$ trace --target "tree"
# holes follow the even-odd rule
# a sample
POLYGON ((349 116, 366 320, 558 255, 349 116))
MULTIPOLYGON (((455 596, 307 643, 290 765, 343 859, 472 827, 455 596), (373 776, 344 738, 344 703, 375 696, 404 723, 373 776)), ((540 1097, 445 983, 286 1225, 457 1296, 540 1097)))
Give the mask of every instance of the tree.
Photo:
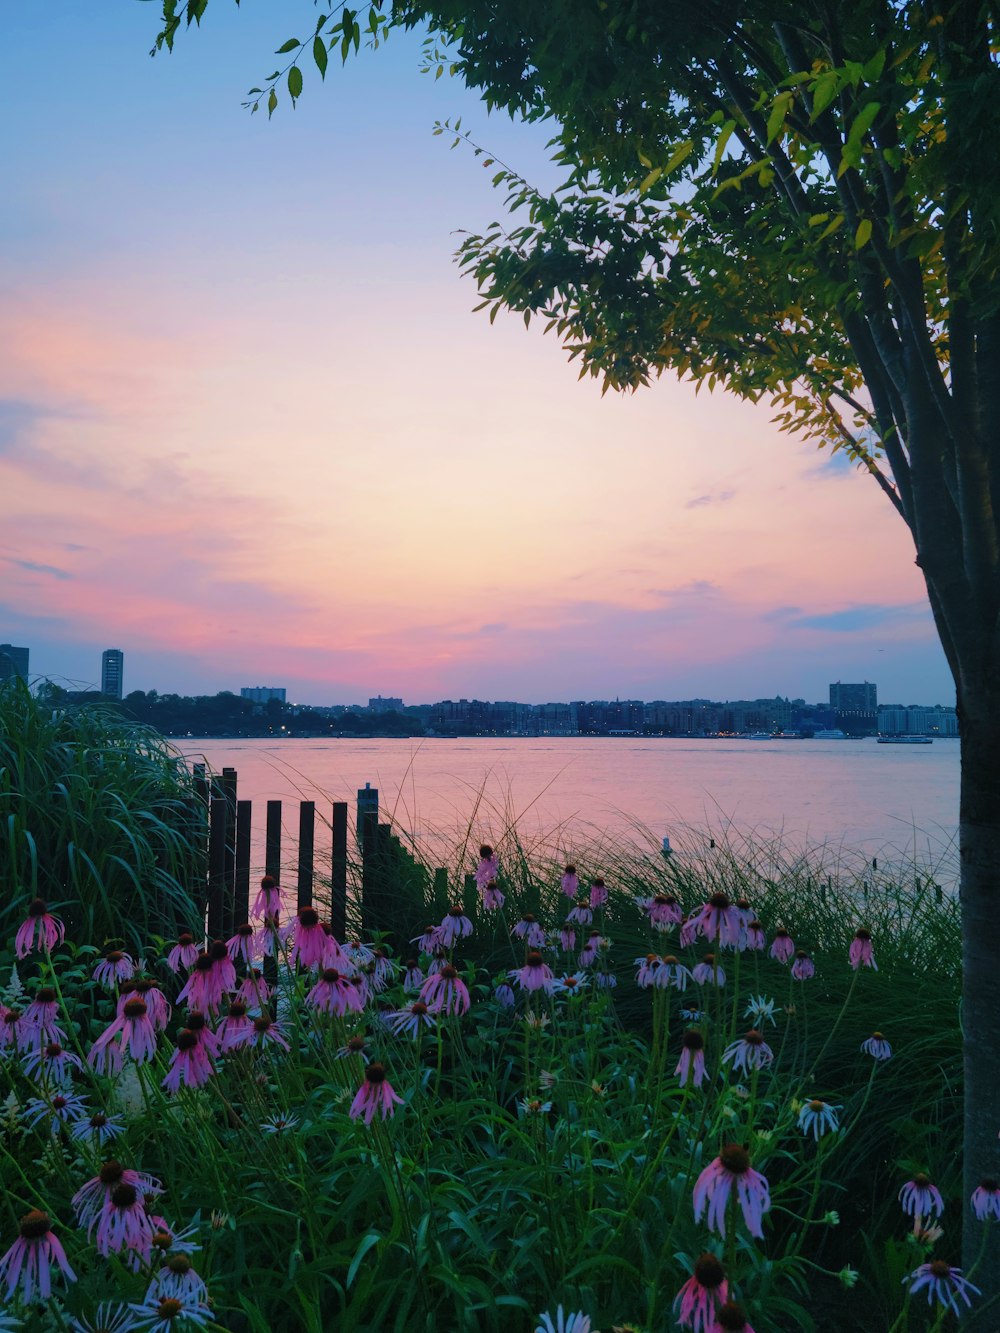
MULTIPOLYGON (((961 723, 960 847, 966 1051, 965 1193, 996 1171, 1000 1122, 1000 1045, 992 1036, 1000 1004, 1000 191, 994 150, 999 124, 998 0, 702 0, 696 5, 670 0, 399 0, 388 14, 377 0, 359 14, 321 15, 305 41, 290 39, 280 49, 288 62, 249 96, 252 110, 302 93, 304 61, 325 72, 331 51, 345 59, 366 35, 376 44, 391 26, 427 26, 429 60, 481 92, 486 103, 529 121, 552 120, 554 158, 565 170, 564 188, 543 194, 500 163, 494 178, 512 216, 460 245, 459 265, 475 278, 492 319, 501 308, 543 319, 582 369, 615 389, 635 389, 667 369, 754 400, 770 396, 783 427, 845 452, 877 484, 910 533, 956 690, 961 723)), ((161 43, 170 44, 182 20, 199 19, 208 0, 166 1, 161 43)), ((977 1270, 984 1290, 1000 1294, 1000 1247, 994 1245, 977 1270)))

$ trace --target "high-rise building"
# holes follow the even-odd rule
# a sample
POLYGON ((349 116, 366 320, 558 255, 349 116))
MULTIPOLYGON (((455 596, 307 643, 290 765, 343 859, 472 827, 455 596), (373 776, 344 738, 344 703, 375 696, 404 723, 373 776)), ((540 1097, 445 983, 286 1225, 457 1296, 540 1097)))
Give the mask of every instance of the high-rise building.
POLYGON ((29 647, 20 647, 3 642, 0 646, 0 681, 20 677, 27 681, 29 666, 29 647))
POLYGON ((257 704, 265 704, 275 699, 283 705, 286 701, 286 687, 254 686, 256 687, 241 687, 240 694, 241 698, 257 704))
POLYGON ((123 665, 124 655, 122 650, 115 648, 109 648, 102 653, 101 693, 110 698, 121 699, 123 694, 123 665))
POLYGON ((838 712, 851 713, 869 713, 877 710, 877 686, 873 683, 848 683, 837 682, 829 684, 829 706, 838 712))

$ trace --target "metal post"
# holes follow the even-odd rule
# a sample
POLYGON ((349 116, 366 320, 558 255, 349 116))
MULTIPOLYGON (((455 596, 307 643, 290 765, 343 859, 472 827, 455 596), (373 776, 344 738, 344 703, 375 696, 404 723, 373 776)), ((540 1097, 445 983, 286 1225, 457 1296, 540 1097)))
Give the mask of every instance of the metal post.
POLYGON ((251 826, 252 820, 252 802, 247 800, 237 802, 236 837, 236 863, 234 909, 234 926, 240 926, 249 920, 251 826))
POLYGON ((347 802, 335 802, 332 809, 331 892, 330 925, 334 936, 342 943, 346 933, 346 912, 348 859, 347 853, 348 809, 347 802))
POLYGON ((224 929, 226 853, 226 832, 228 804, 224 797, 212 799, 210 806, 208 919, 207 924, 209 940, 222 938, 224 929))
POLYGON ((266 808, 265 861, 265 872, 280 883, 281 873, 282 809, 282 802, 278 800, 268 800, 266 808))
POLYGON ((301 907, 312 904, 314 873, 313 863, 314 855, 315 809, 315 802, 303 800, 300 805, 297 886, 297 905, 301 907))

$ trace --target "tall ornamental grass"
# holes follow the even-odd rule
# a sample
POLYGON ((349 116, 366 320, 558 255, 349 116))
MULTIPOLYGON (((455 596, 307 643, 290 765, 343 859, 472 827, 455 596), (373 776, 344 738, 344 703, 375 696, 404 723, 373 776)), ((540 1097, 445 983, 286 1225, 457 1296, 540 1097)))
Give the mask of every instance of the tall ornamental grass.
POLYGON ((11 934, 35 897, 58 906, 74 937, 97 942, 124 938, 134 948, 151 933, 173 932, 178 922, 193 921, 198 911, 196 885, 199 872, 204 883, 204 808, 196 801, 192 778, 185 762, 155 732, 125 721, 114 708, 98 705, 52 707, 35 698, 21 680, 0 684, 0 930, 11 934))
POLYGON ((441 1330, 768 1333, 853 1327, 860 1333, 919 1333, 954 1327, 958 1311, 996 1301, 956 1265, 962 1225, 995 1244, 1000 1184, 985 1180, 971 1200, 960 1198, 956 906, 932 885, 818 886, 811 871, 749 886, 727 851, 710 863, 630 859, 572 866, 533 863, 511 843, 470 860, 478 881, 468 903, 427 904, 406 955, 393 956, 374 938, 333 939, 315 906, 291 911, 265 879, 251 920, 228 941, 148 941, 141 953, 102 948, 37 907, 0 949, 3 1133, 0 1149, 0 1293, 9 1327, 134 1330, 441 1330))

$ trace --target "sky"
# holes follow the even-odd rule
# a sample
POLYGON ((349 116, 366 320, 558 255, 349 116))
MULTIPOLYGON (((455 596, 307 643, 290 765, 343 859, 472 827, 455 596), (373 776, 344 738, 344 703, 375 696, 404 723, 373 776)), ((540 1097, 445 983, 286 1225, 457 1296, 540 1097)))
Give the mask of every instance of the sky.
POLYGON ((457 117, 483 147, 538 184, 557 180, 544 147, 550 131, 489 114, 457 80, 422 74, 420 39, 395 33, 384 48, 307 75, 303 98, 268 119, 242 109, 246 91, 278 65, 277 46, 312 29, 316 10, 304 0, 212 0, 201 28, 151 60, 159 6, 137 0, 8 6, 0 22, 7 108, 0 152, 6 206, 0 211, 0 641, 30 646, 32 675, 92 686, 106 646, 125 651, 125 688, 196 694, 259 684, 286 686, 289 700, 326 705, 391 694, 411 703, 462 697, 521 700, 786 696, 825 700, 830 680, 875 680, 882 701, 952 703, 955 696, 906 529, 868 477, 772 425, 769 410, 668 378, 625 398, 580 381, 557 341, 512 315, 489 321, 453 260, 461 229, 478 230, 502 215, 502 199, 471 152, 432 132, 435 122, 457 117))

